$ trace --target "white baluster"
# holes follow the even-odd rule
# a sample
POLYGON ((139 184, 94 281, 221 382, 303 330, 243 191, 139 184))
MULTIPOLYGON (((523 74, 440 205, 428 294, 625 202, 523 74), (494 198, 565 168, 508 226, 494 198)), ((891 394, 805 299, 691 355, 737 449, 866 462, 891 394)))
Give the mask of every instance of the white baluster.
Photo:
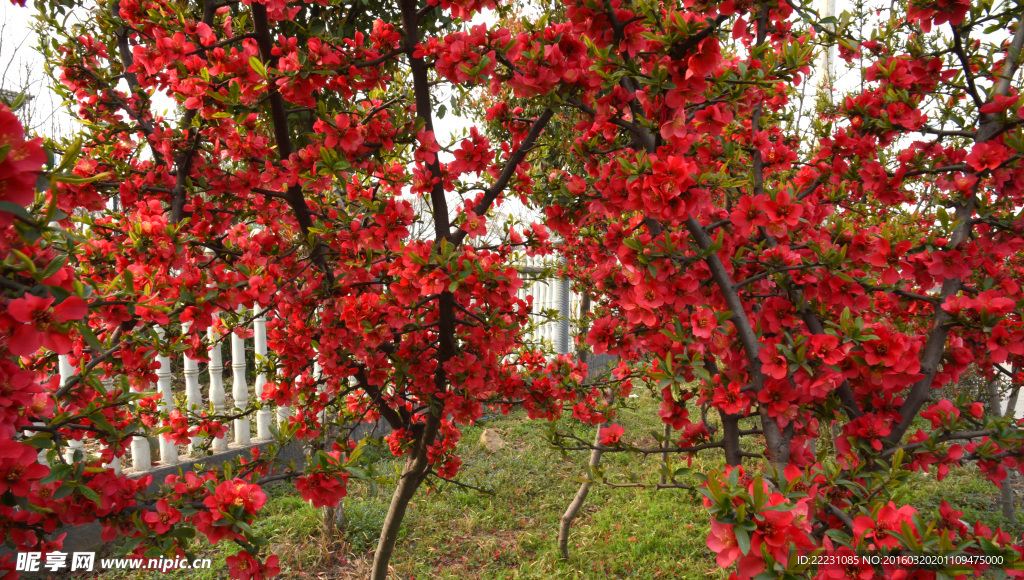
MULTIPOLYGON (((256 315, 254 322, 254 334, 255 352, 257 356, 257 361, 261 363, 267 354, 266 317, 257 304, 253 311, 256 315)), ((272 413, 269 408, 269 404, 265 404, 256 414, 257 424, 257 439, 269 439, 271 435, 270 426, 272 419, 272 413)), ((261 403, 264 386, 267 381, 265 373, 261 372, 256 376, 255 389, 255 396, 261 403)))
MULTIPOLYGON (((223 383, 223 363, 221 355, 221 347, 218 341, 219 337, 211 325, 207 335, 211 345, 209 352, 209 374, 210 378, 209 399, 215 415, 223 414, 225 407, 225 393, 223 383)), ((227 436, 220 436, 213 441, 212 448, 214 452, 227 451, 227 436)))
MULTIPOLYGON (((316 391, 318 395, 325 391, 325 385, 320 383, 319 382, 322 377, 322 368, 318 360, 319 354, 315 349, 316 360, 314 361, 313 374, 313 379, 317 384, 316 391)), ((324 409, 318 413, 319 420, 323 425, 326 421, 327 411, 324 409)))
MULTIPOLYGON (((276 412, 276 418, 279 428, 285 425, 291 415, 291 411, 290 407, 278 405, 276 412)), ((284 370, 279 368, 278 375, 278 379, 283 382, 284 379, 284 370)))
MULTIPOLYGON (((70 363, 67 355, 60 355, 58 358, 58 364, 61 386, 65 385, 71 378, 74 374, 74 370, 70 363)), ((74 450, 82 450, 82 457, 84 460, 84 443, 80 440, 70 440, 64 454, 65 461, 69 463, 74 463, 74 450)), ((44 450, 39 452, 39 463, 47 465, 46 456, 46 451, 44 450)))
MULTIPOLYGON (((121 459, 115 456, 111 462, 103 464, 103 467, 113 469, 116 475, 122 475, 122 470, 121 459)), ((102 379, 101 382, 108 393, 113 385, 113 378, 102 379)))
POLYGON ((152 450, 144 427, 140 424, 136 432, 138 434, 132 436, 130 445, 132 460, 132 469, 138 472, 151 470, 153 464, 152 455, 152 450))
MULTIPOLYGON (((197 361, 185 355, 184 362, 184 374, 186 386, 186 400, 187 410, 193 413, 197 413, 201 411, 203 407, 202 395, 199 384, 199 370, 197 361)), ((200 446, 202 441, 202 437, 192 437, 190 444, 190 453, 200 446)), ((191 323, 186 323, 183 327, 184 332, 188 333, 191 323)))
POLYGON ((105 468, 113 469, 116 475, 122 475, 122 470, 121 461, 119 457, 114 457, 112 461, 108 463, 104 463, 103 466, 105 468))
POLYGON ((131 446, 132 458, 132 468, 136 471, 149 471, 152 467, 151 448, 147 436, 132 436, 131 446))
MULTIPOLYGON (((245 340, 232 331, 231 337, 232 353, 232 365, 233 377, 232 394, 235 408, 243 411, 247 408, 249 395, 246 380, 245 340)), ((234 420, 233 424, 235 444, 246 446, 250 444, 250 422, 247 416, 234 420)), ((246 313, 245 307, 240 307, 239 312, 246 313)))
MULTIPOLYGON (((546 278, 539 282, 539 290, 540 298, 539 302, 538 313, 542 313, 550 307, 550 287, 546 278)), ((540 330, 541 338, 546 342, 550 340, 550 324, 546 319, 540 330)))
MULTIPOLYGON (((158 406, 161 413, 170 413, 175 407, 172 389, 172 382, 171 361, 170 357, 157 354, 157 360, 160 366, 157 371, 158 383, 158 389, 161 396, 158 406)), ((159 445, 161 462, 165 465, 175 465, 179 462, 177 446, 169 438, 170 433, 163 433, 159 438, 159 445)), ((164 329, 157 329, 160 336, 164 337, 164 329)))

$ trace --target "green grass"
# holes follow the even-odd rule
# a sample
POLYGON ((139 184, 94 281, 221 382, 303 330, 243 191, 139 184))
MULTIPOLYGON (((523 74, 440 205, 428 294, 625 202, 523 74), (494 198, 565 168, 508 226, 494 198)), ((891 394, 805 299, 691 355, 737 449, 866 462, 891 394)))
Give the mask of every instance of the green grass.
MULTIPOLYGON (((558 520, 585 475, 589 452, 573 452, 564 457, 546 443, 547 421, 530 421, 522 413, 505 417, 498 416, 465 430, 460 450, 464 465, 458 479, 468 484, 493 490, 493 496, 447 484, 436 489, 421 488, 408 510, 392 560, 395 579, 454 579, 725 578, 705 544, 709 516, 694 491, 593 487, 572 528, 569 562, 561 559, 556 547, 558 520), (496 428, 507 446, 492 456, 477 442, 484 427, 496 428)), ((268 551, 281 557, 282 578, 366 578, 371 555, 390 500, 393 483, 374 486, 353 479, 344 505, 347 527, 343 542, 323 537, 320 513, 284 486, 270 488, 270 498, 254 528, 272 541, 268 551)), ((1021 526, 1007 527, 996 505, 998 490, 973 469, 953 469, 942 483, 932 475, 916 475, 896 493, 893 501, 915 505, 926 518, 937 517, 941 498, 966 512, 963 519, 972 523, 978 519, 990 526, 1003 525, 1019 536, 1021 526)), ((602 460, 609 482, 656 481, 661 457, 607 453, 602 460)), ((616 419, 640 447, 655 447, 657 442, 648 433, 662 430, 656 412, 659 400, 645 397, 632 400, 639 408, 622 410, 616 419)), ((226 576, 225 558, 238 550, 232 543, 212 547, 199 539, 194 549, 197 556, 213 558, 213 570, 200 574, 173 573, 166 577, 218 578, 226 576)), ((558 422, 559 430, 591 441, 594 429, 570 418, 558 422)), ((399 462, 386 453, 370 450, 378 473, 393 473, 399 462)), ((720 463, 720 454, 711 453, 693 460, 695 472, 720 463)), ((685 464, 685 459, 673 458, 675 467, 685 464)))
MULTIPOLYGON (((933 470, 931 474, 917 473, 913 474, 907 484, 897 489, 893 496, 893 500, 897 505, 908 504, 917 508, 924 520, 938 519, 942 500, 946 500, 955 509, 963 512, 962 520, 972 525, 978 520, 990 528, 1001 527, 1013 537, 1020 538, 1024 530, 1024 510, 1018 494, 1016 501, 1016 521, 1011 523, 1003 516, 999 502, 999 489, 971 464, 962 468, 951 468, 947 476, 939 483, 933 470)), ((1015 484, 1015 494, 1019 491, 1020 485, 1015 484)))
MULTIPOLYGON (((577 490, 590 454, 574 453, 565 458, 541 439, 548 425, 519 416, 495 420, 490 426, 498 430, 507 447, 491 456, 477 444, 482 427, 467 428, 464 438, 464 468, 460 478, 467 483, 494 489, 494 496, 448 487, 444 492, 418 495, 406 518, 407 539, 400 543, 392 562, 399 578, 704 578, 710 570, 713 577, 722 576, 704 545, 709 516, 692 493, 679 490, 612 489, 601 485, 594 486, 572 529, 569 562, 562 561, 555 546, 559 518, 577 490)), ((631 474, 655 479, 660 456, 644 460, 616 452, 603 457, 609 480, 627 481, 631 474)), ((654 401, 645 401, 640 411, 623 411, 618 420, 631 433, 641 433, 657 428, 654 401)), ((593 436, 592 428, 566 419, 558 426, 588 440, 593 436)))

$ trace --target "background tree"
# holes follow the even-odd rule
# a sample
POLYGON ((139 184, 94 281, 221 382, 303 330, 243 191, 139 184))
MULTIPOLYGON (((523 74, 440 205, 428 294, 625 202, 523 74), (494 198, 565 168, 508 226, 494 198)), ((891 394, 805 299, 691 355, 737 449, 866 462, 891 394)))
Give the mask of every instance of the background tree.
MULTIPOLYGON (((197 529, 213 541, 232 540, 245 548, 232 562, 233 575, 275 573, 249 526, 266 499, 259 485, 288 478, 316 505, 335 505, 357 455, 331 427, 378 414, 394 428, 388 444, 405 462, 375 555, 373 578, 382 578, 412 494, 431 476, 449 480, 458 469, 458 426, 479 419, 485 405, 523 406, 531 418, 557 418, 568 405, 576 418, 599 425, 597 444, 573 440, 568 446, 605 452, 631 449, 605 395, 627 395, 637 372, 658 383, 673 445, 640 451, 685 455, 717 449, 724 455, 723 470, 693 476, 667 465, 665 486, 700 486, 715 517, 707 545, 742 577, 827 574, 799 563, 796 555, 882 548, 911 553, 999 555, 1002 567, 1015 567, 1021 550, 1003 531, 964 527, 952 505, 932 524, 891 501, 891 490, 912 471, 974 462, 997 483, 1017 463, 1022 439, 1009 418, 985 417, 982 403, 931 399, 935 389, 956 380, 972 361, 982 369, 1021 358, 1019 132, 1016 79, 1024 31, 1018 6, 912 2, 885 7, 871 35, 854 34, 846 19, 822 20, 803 4, 778 2, 568 3, 563 11, 498 27, 463 22, 488 4, 474 0, 367 8, 363 4, 131 2, 82 6, 71 1, 39 4, 51 38, 44 46, 85 127, 79 139, 52 145, 63 155, 45 194, 10 188, 4 279, 5 381, 19 395, 4 399, 11 439, 2 520, 10 543, 31 548, 59 525, 101 520, 107 537, 135 535, 140 551, 175 553, 197 529), (263 399, 294 410, 279 436, 316 442, 304 470, 281 466, 274 452, 164 485, 161 504, 138 483, 101 468, 141 429, 180 441, 216 435, 257 408, 163 416, 137 390, 152 383, 155 352, 182 351, 197 359, 207 327, 224 336, 253 305, 268 311, 271 357, 263 399), (550 361, 520 344, 530 307, 519 299, 513 251, 548 252, 551 244, 544 226, 501 228, 500 243, 478 241, 497 226, 489 213, 511 193, 543 210, 572 274, 596 303, 587 344, 623 358, 612 383, 583 384, 584 367, 566 358, 550 361), (864 58, 863 81, 813 125, 817 143, 801 149, 801 122, 790 103, 823 35, 840 44, 843 58, 864 58), (452 145, 437 142, 434 123, 438 85, 511 92, 518 101, 493 105, 482 114, 489 126, 452 145), (409 236, 417 215, 403 195, 428 198, 432 240, 409 236), (101 457, 67 463, 66 441, 87 436, 101 443, 101 457), (55 381, 55 353, 68 353, 78 372, 63 386, 55 381), (161 93, 183 107, 177 120, 153 112, 161 93), (557 130, 543 159, 526 160, 552 122, 557 130), (721 433, 711 433, 705 413, 720 414, 721 433), (837 434, 833 445, 817 445, 826 430, 837 434), (184 336, 155 332, 181 324, 184 336), (49 466, 27 460, 41 449, 49 466)), ((10 151, 30 150, 34 165, 11 165, 22 183, 42 162, 17 130, 10 151)), ((982 568, 996 562, 977 558, 943 565, 949 575, 982 568)))
MULTIPOLYGON (((574 114, 575 144, 572 152, 536 165, 537 199, 560 238, 570 273, 594 293, 597 310, 587 341, 596 351, 616 354, 657 382, 664 400, 660 415, 674 430, 670 452, 686 455, 718 448, 727 466, 706 482, 671 481, 672 487, 700 485, 717 519, 707 540, 723 566, 737 565, 740 577, 805 573, 795 555, 872 546, 911 553, 972 551, 1011 544, 1006 532, 965 528, 949 505, 938 524, 921 521, 910 506, 893 506, 890 492, 913 470, 935 469, 941 479, 951 466, 974 462, 998 484, 1020 456, 1020 434, 1010 419, 983 415, 983 404, 969 397, 940 401, 931 393, 958 378, 972 361, 988 375, 1022 354, 1019 156, 1018 68, 1024 33, 1018 6, 912 2, 880 7, 860 37, 849 15, 823 20, 807 5, 794 2, 644 4, 580 2, 566 11, 561 61, 548 61, 564 83, 587 87, 564 101, 574 114), (862 59, 860 78, 809 124, 816 140, 800 140, 808 128, 794 102, 823 37, 848 61, 862 59), (713 433, 702 411, 717 409, 722 433, 713 433), (918 415, 932 424, 929 430, 914 428, 918 415)), ((620 428, 602 428, 596 443, 555 435, 567 449, 656 452, 627 445, 620 428)), ((573 408, 575 417, 599 425, 612 415, 597 388, 573 408)))
POLYGON ((522 346, 521 330, 529 324, 530 304, 515 297, 521 282, 514 265, 516 251, 546 252, 544 228, 495 223, 487 218, 509 193, 529 193, 526 158, 553 112, 540 105, 525 111, 496 111, 492 117, 508 138, 494 143, 475 130, 455 144, 439 143, 434 133, 435 89, 439 82, 466 88, 487 83, 498 61, 494 51, 515 51, 506 32, 472 28, 473 53, 452 46, 469 28, 457 23, 482 6, 471 4, 367 6, 363 4, 131 2, 108 3, 40 3, 47 56, 85 128, 76 139, 53 145, 66 159, 54 174, 70 173, 46 195, 19 197, 17 212, 33 228, 8 232, 41 241, 36 251, 12 253, 5 268, 7 352, 14 369, 33 369, 40 400, 10 402, 18 449, 40 449, 49 465, 33 465, 28 486, 7 490, 5 534, 17 548, 38 548, 53 528, 100 520, 107 541, 121 534, 135 537, 138 553, 181 553, 196 529, 214 542, 230 539, 244 548, 231 562, 233 575, 276 573, 276 557, 259 559, 261 540, 248 525, 266 501, 260 485, 286 479, 316 505, 333 506, 345 495, 350 463, 356 459, 338 425, 381 417, 394 428, 387 444, 406 460, 375 555, 373 578, 383 578, 408 501, 427 478, 451 479, 458 470, 459 427, 480 417, 484 404, 524 405, 534 417, 556 415, 580 378, 571 360, 551 360, 522 346), (188 408, 168 414, 139 392, 153 382, 156 353, 180 352, 201 360, 206 329, 225 332, 248 321, 238 308, 267 311, 271 356, 262 369, 276 379, 263 388, 262 399, 293 410, 279 430, 281 440, 308 439, 312 451, 303 470, 281 464, 274 451, 180 479, 172 476, 154 496, 143 493, 149 482, 116 476, 101 465, 123 454, 129 437, 147 431, 180 443, 222 436, 230 422, 253 415, 260 402, 218 413, 188 408), (100 455, 79 463, 63 457, 69 441, 85 437, 100 443, 100 455), (55 379, 56 354, 68 354, 76 372, 63 386, 55 379), (165 96, 180 106, 177 120, 155 112, 165 96), (417 219, 432 225, 429 240, 409 235, 417 219), (405 195, 429 199, 430 210, 417 215, 405 195), (157 328, 187 328, 180 337, 157 328), (66 288, 54 290, 53 270, 66 288))

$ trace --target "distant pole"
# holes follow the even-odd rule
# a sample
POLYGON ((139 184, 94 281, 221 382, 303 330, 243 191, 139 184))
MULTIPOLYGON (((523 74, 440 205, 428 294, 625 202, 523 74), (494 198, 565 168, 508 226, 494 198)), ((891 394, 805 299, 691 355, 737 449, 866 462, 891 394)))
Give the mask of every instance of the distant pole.
POLYGON ((568 278, 562 276, 557 282, 559 289, 559 305, 560 315, 557 340, 557 350, 559 354, 570 354, 570 331, 571 305, 571 297, 568 278))
MULTIPOLYGON (((820 88, 829 88, 833 87, 834 81, 834 74, 833 69, 836 56, 836 44, 833 38, 830 37, 825 39, 826 45, 818 64, 819 84, 820 88)), ((818 0, 819 10, 819 14, 822 19, 836 16, 836 0, 818 0)), ((837 30, 834 25, 827 24, 823 26, 829 31, 833 33, 837 30)))

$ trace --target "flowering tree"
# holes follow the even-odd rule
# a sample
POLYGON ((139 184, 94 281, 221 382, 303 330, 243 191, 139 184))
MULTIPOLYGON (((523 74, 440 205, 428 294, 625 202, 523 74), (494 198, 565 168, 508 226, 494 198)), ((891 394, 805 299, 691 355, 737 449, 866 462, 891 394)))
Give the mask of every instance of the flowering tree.
MULTIPOLYGON (((936 389, 955 381, 972 362, 990 376, 1005 372, 1024 355, 1022 319, 1021 118, 1018 72, 1024 35, 1024 15, 1018 5, 912 1, 871 8, 867 33, 852 26, 850 17, 822 19, 804 3, 727 1, 668 4, 568 2, 558 47, 533 51, 535 65, 575 90, 564 97, 566 117, 575 131, 574 150, 535 167, 548 226, 563 239, 568 272, 593 294, 598 307, 586 341, 595 351, 616 354, 659 384, 663 402, 658 416, 676 432, 665 447, 641 449, 627 445, 629 434, 613 423, 601 428, 594 444, 559 434, 563 446, 577 449, 692 454, 717 448, 725 464, 698 484, 715 519, 707 541, 722 567, 734 566, 739 577, 802 576, 868 578, 884 570, 863 559, 848 559, 849 566, 809 566, 800 555, 854 555, 877 549, 915 555, 999 554, 998 564, 1018 568, 1022 547, 1004 532, 961 522, 954 506, 944 503, 940 522, 927 522, 910 506, 895 506, 891 493, 911 472, 934 469, 939 480, 954 466, 973 463, 998 486, 1016 465, 1023 446, 1015 421, 982 413, 984 405, 970 398, 937 399, 936 389), (836 44, 857 78, 833 100, 822 97, 810 123, 799 115, 799 94, 820 45, 836 44), (705 417, 715 410, 720 417, 718 433, 705 417)), ((923 571, 884 569, 887 574, 963 574, 995 566, 996 559, 936 559, 923 571)), ((573 407, 575 417, 596 425, 614 420, 607 393, 596 388, 573 407)), ((670 469, 661 487, 689 487, 682 470, 670 469)), ((527 98, 548 87, 515 94, 527 98)))
MULTIPOLYGON (((42 44, 64 93, 85 125, 76 140, 52 145, 62 160, 35 196, 36 173, 42 161, 38 140, 23 142, 18 124, 5 124, 4 244, 2 336, 5 442, 0 453, 4 478, 1 524, 8 543, 21 550, 58 548, 45 537, 61 526, 100 521, 104 540, 132 536, 139 554, 180 554, 197 530, 212 542, 233 541, 244 549, 229 560, 234 577, 274 576, 278 557, 260 557, 265 542, 249 526, 267 500, 261 485, 287 479, 315 506, 334 506, 345 494, 354 454, 340 425, 381 418, 394 428, 387 444, 405 462, 375 555, 373 578, 384 578, 405 508, 428 476, 448 480, 458 472, 459 427, 480 418, 484 405, 524 406, 534 418, 557 414, 582 380, 582 368, 569 359, 550 359, 522 343, 531 305, 515 295, 521 284, 513 252, 548 252, 544 227, 489 221, 488 216, 509 195, 531 194, 527 158, 554 112, 540 101, 526 109, 497 108, 487 114, 498 140, 475 128, 451 143, 439 142, 434 126, 438 82, 464 92, 498 81, 498 61, 514 69, 526 42, 501 29, 454 27, 453 19, 467 18, 485 4, 401 2, 367 11, 363 3, 122 1, 111 3, 38 3, 47 32, 42 44), (145 391, 155 380, 156 354, 181 353, 202 361, 207 329, 222 337, 247 322, 252 307, 267 312, 270 351, 261 368, 273 378, 258 400, 229 409, 170 409, 145 391), (123 454, 132 436, 156 434, 170 442, 199 449, 270 402, 293 411, 277 430, 280 440, 307 440, 312 448, 304 469, 293 469, 277 459, 275 448, 202 472, 170 477, 149 494, 150 478, 128 479, 104 466, 123 454), (67 355, 73 375, 61 385, 56 355, 67 355), (170 97, 178 106, 174 118, 156 113, 160 99, 170 97), (429 240, 409 235, 417 222, 431 225, 429 240), (89 455, 68 451, 71 441, 89 440, 89 455), (429 211, 414 213, 410 196, 428 199, 429 211)), ((527 76, 515 82, 524 87, 553 81, 527 76)))
MULTIPOLYGON (((659 452, 689 454, 720 448, 725 464, 700 484, 715 517, 707 545, 741 577, 799 575, 867 577, 882 570, 860 560, 847 569, 809 567, 798 556, 884 549, 910 554, 998 554, 1013 569, 1021 549, 1004 532, 965 526, 951 505, 937 523, 891 501, 891 491, 909 472, 973 462, 998 483, 1021 454, 1021 437, 1010 420, 985 416, 972 400, 934 400, 933 393, 974 363, 989 372, 1022 358, 1020 128, 1016 77, 1024 31, 1018 7, 913 0, 884 8, 871 35, 853 31, 846 19, 823 19, 798 2, 568 3, 550 17, 503 27, 460 22, 493 3, 468 0, 365 8, 362 3, 121 1, 110 4, 41 3, 54 71, 85 125, 79 140, 54 145, 62 160, 33 197, 41 149, 5 124, 4 197, 4 372, 3 527, 9 543, 37 549, 56 527, 100 520, 106 537, 135 536, 139 552, 176 553, 195 532, 243 546, 231 563, 234 576, 273 575, 277 564, 248 526, 266 501, 260 485, 287 478, 315 505, 332 506, 345 494, 353 454, 335 427, 356 418, 384 418, 394 429, 388 444, 405 462, 375 557, 373 578, 383 579, 407 503, 428 476, 450 479, 457 471, 459 426, 478 419, 485 404, 524 406, 532 418, 557 418, 565 405, 581 420, 605 426, 590 449, 627 450, 630 434, 615 424, 605 388, 582 384, 583 366, 565 359, 551 361, 521 345, 529 306, 517 298, 513 250, 549 251, 546 228, 494 223, 490 211, 513 193, 544 211, 574 278, 586 285, 596 304, 587 344, 622 357, 615 390, 625 395, 636 372, 658 382, 664 401, 659 415, 677 434, 659 452), (155 353, 182 352, 201 359, 203 332, 212 327, 222 336, 240 321, 239 307, 267 310, 271 350, 262 400, 294 409, 279 436, 309 440, 316 450, 302 471, 280 466, 273 452, 166 482, 157 494, 101 466, 122 453, 131 434, 150 431, 182 444, 221 435, 229 421, 253 414, 259 401, 227 412, 167 411, 139 392, 154 381, 155 353), (839 43, 844 58, 866 61, 860 84, 822 111, 809 130, 791 103, 821 43, 839 43), (435 135, 438 84, 459 91, 509 91, 515 100, 479 112, 487 127, 445 144, 435 135), (64 459, 67 442, 86 438, 99 444, 85 462, 64 459), (550 123, 573 148, 552 147, 528 160, 550 123), (172 119, 154 112, 157 94, 174 98, 179 113, 172 119), (76 372, 58 385, 55 355, 67 353, 76 372), (430 241, 408 235, 416 220, 431 225, 430 241), (429 199, 429 211, 415 214, 409 195, 429 199), (719 413, 722 432, 712 433, 705 414, 719 413)), ((950 574, 969 573, 996 561, 970 558, 936 564, 950 574)))

